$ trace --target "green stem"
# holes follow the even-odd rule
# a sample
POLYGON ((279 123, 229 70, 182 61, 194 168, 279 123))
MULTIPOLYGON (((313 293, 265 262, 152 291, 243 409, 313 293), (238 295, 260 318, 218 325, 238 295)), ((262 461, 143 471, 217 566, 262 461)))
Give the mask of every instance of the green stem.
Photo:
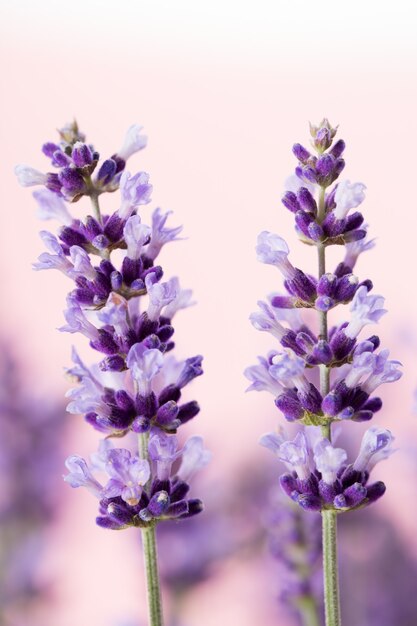
MULTIPOLYGON (((163 626, 163 617, 161 593, 158 566, 156 534, 156 524, 152 522, 147 526, 141 527, 142 539, 142 544, 144 559, 147 592, 148 606, 149 626, 163 626)), ((138 446, 140 458, 149 461, 148 445, 149 439, 149 432, 138 434, 138 446)))
POLYGON ((318 614, 316 602, 312 596, 305 596, 298 602, 297 607, 301 616, 302 624, 304 626, 321 626, 318 614))
POLYGON ((155 524, 152 524, 141 529, 142 535, 142 541, 144 560, 146 579, 148 606, 149 626, 163 626, 163 620, 161 594, 160 588, 157 555, 155 524))
POLYGON ((102 219, 99 202, 97 193, 91 193, 90 198, 94 213, 97 220, 100 224, 102 223, 102 219))
POLYGON ((323 556, 324 584, 325 622, 327 626, 341 626, 338 573, 337 558, 337 513, 332 510, 322 510, 322 517, 323 556))
MULTIPOLYGON (((337 514, 332 510, 322 510, 323 564, 325 620, 326 626, 341 626, 338 573, 337 548, 337 514)), ((322 397, 329 393, 330 385, 330 368, 325 365, 320 365, 320 390, 322 397)), ((328 333, 327 312, 319 312, 319 333, 320 339, 328 340, 328 333)), ((318 243, 318 261, 319 279, 326 271, 325 246, 318 243)), ((322 222, 325 216, 325 189, 321 188, 319 193, 318 212, 318 222, 322 222)), ((322 428, 322 435, 331 442, 331 419, 322 428)))

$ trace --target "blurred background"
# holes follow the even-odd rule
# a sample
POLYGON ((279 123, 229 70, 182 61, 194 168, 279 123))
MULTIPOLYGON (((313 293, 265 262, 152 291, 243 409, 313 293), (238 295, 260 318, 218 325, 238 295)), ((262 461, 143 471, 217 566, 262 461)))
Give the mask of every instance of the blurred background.
MULTIPOLYGON (((150 141, 146 150, 133 157, 128 169, 149 171, 154 188, 152 205, 173 210, 188 239, 168 246, 161 259, 168 275, 179 275, 183 286, 193 288, 198 305, 180 314, 175 328, 179 358, 198 352, 205 355, 205 375, 192 385, 203 411, 187 430, 204 436, 215 457, 193 492, 206 500, 206 512, 187 529, 176 525, 163 531, 166 593, 171 626, 266 623, 296 626, 298 615, 289 609, 288 573, 278 546, 288 545, 288 538, 276 534, 274 487, 279 470, 256 442, 281 419, 267 394, 247 394, 242 370, 272 345, 271 339, 255 331, 247 320, 258 299, 281 287, 278 274, 255 261, 254 245, 259 230, 272 230, 287 238, 295 266, 315 269, 314 251, 297 243, 290 214, 279 204, 285 178, 293 171, 292 143, 308 141, 308 120, 317 123, 326 115, 347 142, 345 178, 368 185, 363 212, 378 246, 358 261, 357 273, 373 280, 375 292, 385 296, 388 313, 377 328, 384 345, 405 367, 401 382, 381 389, 385 405, 375 422, 393 430, 399 451, 374 474, 389 485, 386 496, 369 511, 346 517, 341 526, 343 606, 347 624, 411 626, 417 622, 415 602, 417 549, 416 529, 417 427, 412 400, 417 383, 416 197, 413 186, 417 111, 415 5, 410 0, 336 3, 329 1, 145 1, 73 0, 69 3, 4 0, 0 4, 1 87, 0 114, 1 146, 1 351, 0 510, 2 525, 0 560, 4 612, 0 624, 14 626, 33 625, 141 626, 146 614, 139 540, 133 530, 115 534, 95 527, 96 501, 87 494, 72 490, 61 481, 64 459, 72 452, 89 455, 99 437, 78 418, 65 414, 63 368, 69 365, 73 336, 58 333, 69 283, 60 274, 32 272, 31 264, 43 249, 32 194, 17 185, 12 168, 22 162, 46 170, 41 144, 56 140, 56 129, 76 117, 82 130, 102 154, 113 154, 131 123, 143 124, 150 141), (197 560, 184 564, 184 546, 192 547, 197 560), (268 551, 265 529, 273 535, 274 557, 268 551)), ((353 444, 358 443, 363 427, 347 425, 353 444)), ((314 527, 308 531, 314 544, 314 527)))

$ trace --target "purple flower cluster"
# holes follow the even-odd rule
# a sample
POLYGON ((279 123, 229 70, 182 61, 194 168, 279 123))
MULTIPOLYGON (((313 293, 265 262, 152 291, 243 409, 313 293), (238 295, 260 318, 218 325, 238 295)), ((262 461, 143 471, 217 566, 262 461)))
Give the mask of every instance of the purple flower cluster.
POLYGON ((41 189, 34 192, 41 219, 56 219, 62 224, 56 236, 46 230, 40 233, 48 251, 41 254, 34 269, 57 269, 73 281, 73 288, 67 298, 66 323, 60 330, 84 335, 93 349, 101 354, 99 362, 87 367, 74 349, 73 356, 74 366, 67 372, 79 385, 69 391, 68 412, 84 415, 87 422, 108 437, 121 437, 132 431, 139 434, 142 441, 141 458, 125 449, 114 449, 102 445, 92 467, 78 457, 70 457, 66 463, 70 474, 65 478, 73 487, 84 486, 100 498, 99 525, 114 528, 145 525, 159 519, 186 517, 202 510, 201 501, 186 498, 189 488, 187 481, 193 472, 207 463, 210 454, 203 447, 201 438, 191 438, 182 451, 178 451, 175 433, 179 427, 197 415, 199 407, 196 401, 182 401, 183 389, 196 377, 202 374, 202 357, 198 355, 179 362, 169 354, 174 347, 172 321, 178 311, 191 305, 191 290, 181 290, 177 277, 163 281, 163 270, 156 260, 164 245, 177 239, 183 227, 167 227, 168 214, 155 208, 150 225, 143 223, 137 209, 149 202, 152 189, 148 174, 141 172, 132 176, 125 168, 127 159, 147 144, 139 126, 130 127, 120 150, 100 164, 98 154, 73 123, 60 130, 60 143, 46 143, 42 149, 58 172, 43 174, 25 166, 16 166, 18 179, 24 186, 41 185, 41 189), (100 194, 120 189, 119 209, 109 215, 101 215, 99 203, 100 194), (82 219, 71 215, 67 204, 83 197, 90 196, 94 215, 88 215, 82 219), (92 474, 96 469, 107 474, 108 480, 103 486, 92 474), (171 467, 181 457, 180 469, 172 474, 171 467))
POLYGON ((284 492, 304 509, 319 511, 324 508, 331 508, 342 511, 360 508, 373 502, 385 493, 385 484, 380 481, 368 484, 370 473, 376 463, 387 458, 393 452, 392 445, 393 437, 389 431, 378 427, 371 427, 364 434, 358 456, 353 463, 347 463, 347 454, 344 449, 334 447, 327 438, 321 436, 319 427, 309 426, 298 432, 293 441, 289 440, 281 433, 271 433, 261 438, 261 444, 271 450, 290 471, 280 476, 280 483, 284 492))
MULTIPOLYGON (((379 350, 380 340, 375 334, 363 339, 358 337, 366 325, 377 323, 385 313, 383 297, 372 293, 373 284, 369 279, 361 281, 353 272, 358 256, 373 246, 373 241, 366 241, 367 230, 360 211, 349 213, 364 201, 364 184, 337 180, 344 167, 342 156, 345 146, 343 139, 333 143, 336 131, 325 118, 319 126, 311 126, 312 145, 317 154, 313 155, 298 143, 292 149, 298 161, 294 176, 289 179, 282 203, 294 214, 296 233, 301 241, 317 248, 319 260, 319 275, 315 277, 293 266, 289 259, 289 247, 279 235, 264 231, 259 235, 256 250, 259 262, 276 266, 282 275, 286 294, 274 293, 259 303, 259 311, 250 316, 255 329, 270 332, 279 344, 264 357, 259 357, 259 364, 246 368, 245 375, 251 381, 250 390, 266 390, 273 394, 276 405, 287 421, 319 426, 330 432, 331 423, 350 420, 358 422, 369 421, 382 406, 382 400, 373 394, 380 385, 398 380, 401 375, 400 362, 389 359, 389 350, 379 350), (336 244, 345 247, 344 258, 330 274, 325 267, 325 249, 336 244), (327 329, 327 313, 340 304, 350 304, 350 319, 327 329), (320 323, 317 329, 309 327, 300 313, 303 309, 315 310, 320 323), (321 385, 317 387, 319 369, 321 385)), ((344 510, 370 502, 384 493, 380 483, 366 487, 370 469, 366 464, 347 466, 344 450, 333 448, 327 437, 309 450, 304 435, 300 434, 294 442, 281 442, 280 459, 290 465, 296 475, 285 475, 285 491, 306 508, 317 510, 324 506, 344 510), (287 459, 285 451, 288 446, 294 455, 287 459)), ((377 429, 386 450, 392 438, 389 432, 377 429)), ((371 442, 375 429, 370 429, 365 437, 371 442)))

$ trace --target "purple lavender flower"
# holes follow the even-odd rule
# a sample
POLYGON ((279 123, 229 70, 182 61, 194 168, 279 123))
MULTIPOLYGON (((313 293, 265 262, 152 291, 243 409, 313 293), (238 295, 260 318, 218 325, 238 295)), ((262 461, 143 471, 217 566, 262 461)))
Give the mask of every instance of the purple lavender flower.
POLYGON ((312 151, 297 143, 292 151, 298 161, 295 171, 298 181, 290 179, 281 202, 294 215, 295 229, 301 242, 317 249, 318 276, 312 276, 291 264, 288 245, 280 236, 264 231, 258 237, 256 251, 259 262, 276 265, 282 274, 285 292, 260 303, 261 312, 251 314, 251 322, 258 330, 270 332, 279 343, 265 358, 260 357, 260 365, 247 368, 245 375, 252 383, 249 389, 270 391, 274 396, 275 404, 287 421, 300 423, 305 427, 319 427, 322 435, 311 437, 308 431, 300 430, 292 441, 282 441, 281 435, 267 435, 260 442, 272 450, 289 471, 280 477, 281 487, 288 496, 306 510, 322 512, 326 626, 340 626, 336 554, 336 513, 362 508, 383 496, 385 485, 381 482, 369 483, 369 475, 376 463, 392 454, 392 434, 375 426, 365 433, 357 460, 347 464, 348 453, 332 441, 333 422, 368 422, 382 407, 381 399, 372 395, 381 384, 393 382, 401 377, 400 362, 390 359, 388 350, 379 350, 380 340, 376 335, 359 338, 366 325, 377 323, 386 312, 383 297, 372 293, 373 285, 370 279, 360 280, 353 272, 359 255, 373 247, 373 241, 366 241, 367 230, 362 213, 358 210, 365 197, 365 185, 339 179, 345 164, 342 155, 345 149, 344 140, 334 141, 337 130, 324 118, 318 126, 310 125, 312 151), (312 314, 292 324, 281 324, 280 313, 281 309, 316 312, 316 324, 311 324, 312 314), (339 304, 350 304, 350 318, 338 325, 329 328, 328 313, 339 304), (326 249, 334 245, 345 246, 344 258, 332 272, 326 268, 326 249))
POLYGON ((328 439, 315 435, 313 447, 309 442, 311 435, 308 431, 299 431, 294 440, 286 440, 280 435, 270 433, 262 437, 260 443, 272 451, 290 472, 280 476, 281 486, 285 493, 306 510, 316 511, 321 509, 350 510, 370 504, 383 495, 385 488, 384 483, 378 482, 368 485, 369 474, 378 462, 387 458, 393 451, 391 446, 393 438, 390 432, 378 427, 372 427, 365 432, 358 457, 353 464, 347 464, 347 452, 341 448, 335 448, 328 439))
POLYGON ((185 498, 192 474, 208 462, 209 455, 199 437, 191 438, 182 451, 177 449, 175 434, 178 428, 198 414, 200 406, 194 401, 182 401, 184 390, 193 379, 202 374, 202 356, 194 356, 175 364, 175 376, 168 353, 174 348, 172 319, 178 311, 191 305, 191 290, 181 290, 176 276, 162 283, 163 269, 153 262, 165 244, 178 239, 182 227, 166 227, 169 212, 153 211, 151 227, 143 221, 137 210, 149 202, 152 190, 147 173, 130 174, 126 169, 126 161, 147 144, 139 125, 129 127, 121 148, 104 161, 73 122, 60 130, 60 142, 44 144, 43 151, 58 172, 45 175, 25 166, 17 166, 16 173, 23 186, 37 184, 46 187, 34 193, 42 219, 56 219, 60 224, 57 236, 45 231, 41 234, 49 252, 42 253, 34 269, 58 269, 74 282, 67 299, 66 323, 60 330, 84 335, 95 352, 101 355, 99 361, 87 367, 73 351, 74 367, 67 372, 78 384, 68 392, 68 412, 84 414, 86 421, 107 436, 121 437, 132 431, 139 434, 141 458, 122 447, 113 449, 102 445, 92 468, 78 456, 68 458, 66 481, 73 487, 84 486, 100 499, 99 525, 115 529, 133 526, 152 528, 157 520, 189 517, 203 508, 199 500, 185 498), (118 209, 110 215, 102 215, 99 204, 100 194, 121 191, 118 209), (68 204, 80 200, 84 195, 91 198, 93 213, 83 218, 73 217, 68 204), (172 462, 182 458, 177 473, 171 476, 172 462), (94 473, 98 470, 107 475, 104 483, 94 473))
POLYGON ((72 456, 67 459, 66 466, 69 472, 64 478, 72 488, 85 487, 100 500, 100 516, 96 519, 99 525, 106 528, 119 529, 131 526, 141 527, 150 522, 172 519, 184 519, 201 511, 201 501, 186 498, 189 488, 188 481, 191 475, 206 465, 212 455, 204 449, 201 437, 192 437, 186 443, 183 450, 178 450, 177 437, 155 430, 151 434, 148 446, 149 452, 149 461, 141 458, 127 449, 115 448, 108 442, 101 442, 98 452, 92 455, 90 466, 82 457, 72 456), (172 466, 177 459, 182 459, 177 472, 172 473, 172 466), (95 474, 100 474, 105 477, 100 483, 95 474), (146 487, 150 483, 149 491, 146 487))

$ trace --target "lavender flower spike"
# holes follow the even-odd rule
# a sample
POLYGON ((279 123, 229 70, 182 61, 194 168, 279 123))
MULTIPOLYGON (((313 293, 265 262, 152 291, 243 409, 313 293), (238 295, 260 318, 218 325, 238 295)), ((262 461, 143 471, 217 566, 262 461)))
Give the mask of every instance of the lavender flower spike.
POLYGON ((177 447, 176 431, 200 412, 198 402, 184 397, 191 382, 203 373, 201 356, 193 356, 172 367, 174 360, 169 354, 175 348, 173 319, 180 310, 190 305, 191 290, 181 290, 177 277, 161 282, 164 270, 154 262, 164 244, 177 239, 182 227, 168 228, 166 224, 169 214, 155 208, 151 225, 146 224, 138 211, 151 200, 152 187, 147 172, 131 174, 125 170, 127 160, 146 146, 146 138, 137 124, 129 128, 120 150, 103 159, 74 122, 60 129, 58 142, 45 142, 43 152, 54 169, 46 174, 24 165, 16 167, 16 175, 23 186, 39 185, 44 188, 35 192, 41 219, 56 219, 60 224, 57 235, 47 232, 41 234, 48 251, 41 254, 34 269, 59 269, 71 282, 65 314, 66 324, 60 330, 83 335, 96 358, 92 365, 85 365, 74 350, 74 366, 67 371, 75 386, 67 392, 69 412, 82 414, 86 422, 108 438, 113 436, 118 441, 130 433, 137 433, 137 451, 102 442, 90 465, 76 454, 68 458, 65 481, 73 487, 85 487, 99 499, 98 527, 114 530, 141 528, 148 581, 150 622, 154 626, 162 626, 162 612, 157 568, 155 526, 167 520, 184 520, 201 512, 203 505, 199 499, 188 497, 193 473, 206 465, 210 457, 200 437, 191 437, 182 450, 177 447), (119 190, 120 194, 112 213, 101 214, 100 195, 119 190), (73 213, 74 204, 85 197, 91 198, 91 211, 73 213))
POLYGON ((249 317, 257 330, 269 332, 277 341, 265 360, 244 370, 251 383, 249 390, 268 391, 274 395, 275 406, 287 421, 299 424, 300 428, 292 441, 286 441, 279 435, 270 434, 261 438, 261 444, 270 449, 285 464, 288 471, 279 477, 283 492, 304 510, 321 513, 323 533, 324 596, 326 626, 341 626, 337 570, 336 523, 338 514, 369 506, 385 493, 385 484, 379 481, 368 485, 370 474, 378 461, 388 458, 392 452, 392 434, 388 431, 373 426, 365 433, 357 460, 350 464, 344 446, 336 447, 332 438, 335 422, 369 422, 382 407, 382 399, 372 395, 381 384, 394 382, 401 377, 401 363, 389 358, 389 350, 379 350, 381 340, 375 335, 359 340, 359 335, 367 325, 377 323, 386 312, 383 297, 372 293, 373 285, 369 278, 362 280, 353 273, 359 254, 374 247, 374 240, 367 240, 367 226, 360 208, 365 199, 365 184, 340 179, 345 163, 343 156, 346 146, 342 139, 335 140, 337 129, 325 118, 317 125, 310 125, 311 148, 296 142, 292 151, 297 160, 295 175, 288 179, 281 203, 293 215, 296 234, 301 242, 316 250, 318 271, 316 277, 295 267, 289 262, 289 248, 281 236, 265 231, 259 233, 256 249, 258 261, 279 267, 282 274, 285 293, 272 296, 268 303, 259 302, 260 310, 249 317), (340 304, 350 304, 350 315, 335 326, 330 326, 329 313, 340 304), (327 266, 326 253, 330 246, 343 247, 344 253, 334 269, 327 266), (298 313, 298 319, 282 318, 281 309, 298 313), (322 434, 311 437, 306 428, 317 427, 322 434), (309 317, 302 314, 309 308, 309 317))

